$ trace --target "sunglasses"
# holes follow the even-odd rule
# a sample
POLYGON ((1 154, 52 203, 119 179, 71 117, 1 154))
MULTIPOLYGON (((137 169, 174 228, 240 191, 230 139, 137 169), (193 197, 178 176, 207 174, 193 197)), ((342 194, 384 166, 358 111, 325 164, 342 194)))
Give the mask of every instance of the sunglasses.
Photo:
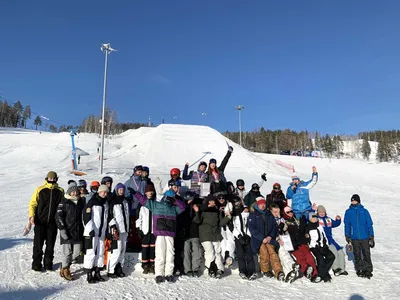
POLYGON ((278 190, 282 189, 281 188, 280 186, 274 186, 273 189, 278 190))
POLYGON ((225 198, 223 197, 218 197, 219 200, 225 200, 225 198))
POLYGON ((286 214, 289 214, 294 212, 291 210, 289 211, 287 211, 286 214))
POLYGON ((258 186, 254 186, 253 188, 252 186, 252 190, 259 190, 259 187, 258 186))

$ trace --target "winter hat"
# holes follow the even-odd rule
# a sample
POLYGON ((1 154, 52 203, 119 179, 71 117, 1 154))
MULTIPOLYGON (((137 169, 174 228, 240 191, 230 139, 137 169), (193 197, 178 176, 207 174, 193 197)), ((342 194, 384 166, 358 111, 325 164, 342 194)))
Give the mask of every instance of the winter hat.
POLYGON ((273 186, 273 188, 278 187, 280 188, 278 189, 281 189, 281 185, 278 183, 274 183, 273 186))
POLYGON ((146 193, 150 192, 154 192, 154 186, 150 184, 149 183, 146 187, 145 192, 146 193))
POLYGON ((213 158, 209 160, 209 164, 213 164, 211 163, 217 164, 217 163, 216 159, 213 158))
POLYGON ((297 173, 293 173, 292 176, 292 181, 295 180, 300 180, 300 179, 297 173))
POLYGON ((56 172, 52 171, 51 171, 47 173, 46 179, 51 178, 57 179, 58 177, 56 172))
POLYGON ((179 186, 181 186, 181 182, 180 180, 176 180, 172 179, 170 180, 169 180, 168 184, 170 187, 175 186, 181 187, 179 186))
POLYGON ((72 182, 76 184, 76 181, 74 180, 68 180, 67 184, 70 185, 72 182))
POLYGON ((259 189, 260 188, 258 184, 257 183, 253 183, 251 189, 259 189))
POLYGON ((320 205, 317 207, 317 213, 324 212, 326 215, 326 210, 324 206, 320 205))
POLYGON ((216 201, 215 196, 214 196, 211 194, 209 194, 206 199, 206 203, 209 203, 211 201, 216 201))
POLYGON ((351 198, 351 201, 355 200, 356 201, 359 203, 361 202, 360 196, 358 194, 354 194, 351 198))
POLYGON ((207 163, 205 161, 201 161, 199 164, 199 169, 200 167, 201 166, 205 166, 207 169, 207 163))
POLYGON ((111 178, 112 177, 106 176, 102 178, 101 183, 101 184, 112 183, 113 183, 113 179, 111 178))
POLYGON ((169 190, 165 192, 164 195, 164 196, 169 197, 174 197, 175 195, 175 193, 171 190, 169 190))
POLYGON ((236 186, 238 187, 239 186, 245 186, 245 184, 244 180, 240 179, 239 178, 236 182, 236 186))
POLYGON ((135 166, 133 170, 134 174, 138 171, 143 171, 143 166, 142 165, 139 165, 135 166))
POLYGON ((309 220, 310 220, 315 217, 316 218, 318 218, 317 214, 314 212, 310 212, 309 215, 309 220))
POLYGON ((87 182, 84 180, 82 179, 78 181, 78 185, 79 187, 83 187, 86 188, 87 186, 87 182))
POLYGON ((118 183, 115 188, 115 191, 119 192, 117 191, 122 188, 125 190, 126 188, 124 184, 120 183, 118 183))
POLYGON ((78 189, 76 182, 73 182, 69 184, 67 190, 67 194, 70 195, 72 195, 70 194, 74 191, 77 191, 78 189))
POLYGON ((266 204, 266 201, 264 197, 260 196, 256 198, 257 205, 264 204, 266 204))
POLYGON ((109 191, 108 187, 104 184, 100 185, 100 186, 98 190, 98 192, 109 192, 109 191))
POLYGON ((290 206, 286 206, 285 208, 284 206, 283 213, 283 218, 285 219, 289 219, 290 217, 288 214, 289 211, 293 211, 291 207, 290 206))
POLYGON ((142 171, 147 172, 149 174, 150 173, 149 168, 150 167, 144 166, 142 167, 142 171))

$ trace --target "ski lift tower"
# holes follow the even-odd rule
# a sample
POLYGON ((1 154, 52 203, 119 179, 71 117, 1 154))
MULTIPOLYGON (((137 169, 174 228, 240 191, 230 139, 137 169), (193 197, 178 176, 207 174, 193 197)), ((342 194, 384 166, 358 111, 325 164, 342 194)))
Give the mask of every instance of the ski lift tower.
POLYGON ((76 154, 76 149, 75 145, 74 138, 77 134, 77 129, 71 129, 70 132, 72 147, 72 169, 71 173, 72 173, 79 176, 85 175, 87 174, 81 171, 78 171, 77 161, 76 154))

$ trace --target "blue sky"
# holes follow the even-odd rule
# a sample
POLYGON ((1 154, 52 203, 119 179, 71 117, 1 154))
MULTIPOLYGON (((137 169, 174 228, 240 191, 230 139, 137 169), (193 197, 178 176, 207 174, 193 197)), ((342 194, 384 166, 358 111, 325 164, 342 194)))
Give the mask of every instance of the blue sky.
POLYGON ((4 0, 0 10, 0 36, 2 41, 0 60, 0 95, 12 102, 17 100, 32 106, 32 110, 60 123, 77 124, 91 113, 100 114, 102 102, 104 55, 100 50, 100 43, 108 42, 119 51, 109 57, 108 105, 117 112, 119 121, 147 122, 149 115, 155 123, 160 123, 162 114, 166 123, 205 124, 222 131, 238 129, 236 105, 241 104, 245 106, 242 116, 244 131, 259 128, 287 128, 334 133, 356 133, 363 130, 399 128, 400 106, 400 84, 399 1, 284 1, 189 0, 149 1, 27 1, 4 0))

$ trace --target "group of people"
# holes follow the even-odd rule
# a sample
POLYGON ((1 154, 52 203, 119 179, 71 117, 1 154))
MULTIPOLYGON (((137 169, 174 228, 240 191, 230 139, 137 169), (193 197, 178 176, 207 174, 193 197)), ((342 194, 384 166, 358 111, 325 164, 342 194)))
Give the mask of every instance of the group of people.
MULTIPOLYGON (((330 218, 322 205, 311 204, 308 191, 318 183, 318 171, 313 167, 311 180, 304 182, 295 173, 285 195, 279 183, 274 183, 271 193, 264 197, 260 192, 260 187, 267 181, 266 174, 262 174, 260 182, 252 184, 250 191, 246 191, 244 182, 241 178, 234 184, 226 179, 225 168, 233 151, 231 146, 219 167, 215 159, 200 162, 197 169, 189 172, 189 163, 184 166, 183 173, 177 167, 170 170, 170 181, 163 187, 160 179, 150 180, 150 168, 139 165, 134 167, 132 176, 123 184, 119 182, 113 190, 113 179, 107 175, 99 182, 93 181, 87 190, 86 180, 69 181, 66 193, 58 184, 58 176, 54 171, 48 172, 44 184, 35 190, 29 204, 29 223, 34 226, 34 239, 32 269, 36 271, 53 270, 54 245, 59 230, 62 258, 60 276, 68 280, 73 280, 70 265, 83 257, 83 264, 89 284, 105 280, 100 273, 105 269, 109 278, 125 277, 123 269, 128 236, 134 233, 140 238, 142 246, 142 266, 144 274, 155 274, 156 283, 171 282, 178 276, 199 277, 203 265, 211 278, 222 278, 225 268, 230 268, 236 259, 238 263, 239 275, 242 279, 253 280, 263 276, 290 283, 304 276, 312 282, 331 282, 330 268, 335 276, 347 275, 344 250, 333 238, 332 229, 341 225, 341 216, 330 218), (43 255, 44 241, 47 246, 43 255)), ((374 245, 373 223, 369 212, 362 206, 360 197, 356 194, 351 197, 351 204, 344 217, 345 236, 349 249, 354 252, 357 276, 371 278, 373 269, 370 250, 374 245)))

